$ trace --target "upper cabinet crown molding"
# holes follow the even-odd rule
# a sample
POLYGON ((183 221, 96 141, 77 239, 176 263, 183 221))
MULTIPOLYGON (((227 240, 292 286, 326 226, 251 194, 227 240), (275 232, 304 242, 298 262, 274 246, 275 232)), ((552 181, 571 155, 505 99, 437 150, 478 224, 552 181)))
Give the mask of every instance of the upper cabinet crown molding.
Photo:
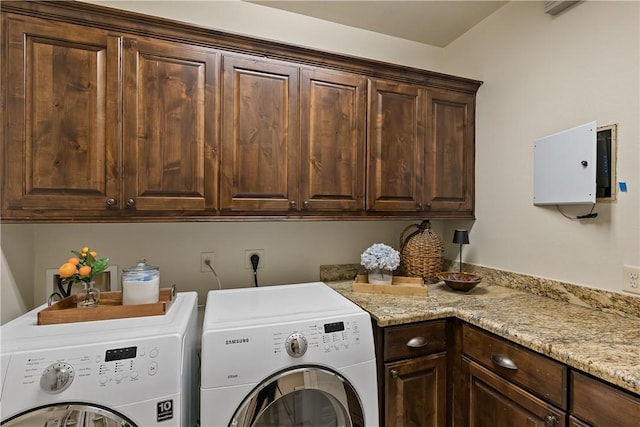
POLYGON ((2 0, 0 7, 3 11, 8 11, 103 28, 113 31, 139 35, 166 38, 171 40, 182 39, 229 51, 257 55, 269 58, 289 61, 364 74, 378 78, 391 78, 404 82, 443 88, 470 93, 476 93, 482 82, 477 80, 359 57, 322 51, 314 49, 222 31, 189 23, 116 9, 84 2, 70 1, 8 1, 2 0))

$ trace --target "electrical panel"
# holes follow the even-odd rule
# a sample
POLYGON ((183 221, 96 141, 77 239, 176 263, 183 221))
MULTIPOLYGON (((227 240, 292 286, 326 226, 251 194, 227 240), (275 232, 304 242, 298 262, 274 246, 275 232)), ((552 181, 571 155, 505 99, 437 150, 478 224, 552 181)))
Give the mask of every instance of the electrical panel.
POLYGON ((533 205, 573 204, 592 204, 596 202, 596 190, 597 148, 596 142, 597 132, 596 122, 594 121, 577 127, 559 132, 536 140, 534 144, 534 180, 533 205))

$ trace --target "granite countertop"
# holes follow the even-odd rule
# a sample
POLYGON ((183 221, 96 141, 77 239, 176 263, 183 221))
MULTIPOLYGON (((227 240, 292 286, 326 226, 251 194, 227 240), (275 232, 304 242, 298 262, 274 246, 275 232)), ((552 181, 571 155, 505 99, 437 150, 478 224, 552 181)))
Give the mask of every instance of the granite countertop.
POLYGON ((428 285, 428 297, 357 293, 351 291, 352 280, 326 282, 334 289, 367 311, 380 327, 451 317, 455 317, 519 344, 634 393, 640 394, 640 318, 629 318, 536 295, 523 291, 482 282, 468 293, 452 291, 443 283, 428 285))

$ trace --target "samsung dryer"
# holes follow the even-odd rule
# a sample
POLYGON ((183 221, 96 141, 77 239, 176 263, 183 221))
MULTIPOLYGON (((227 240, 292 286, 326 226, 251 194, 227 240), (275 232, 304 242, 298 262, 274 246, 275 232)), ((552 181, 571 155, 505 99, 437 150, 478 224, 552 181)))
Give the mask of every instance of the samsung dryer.
POLYGON ((378 401, 374 344, 370 315, 322 282, 210 291, 207 296, 202 333, 201 400, 201 427, 239 426, 246 427, 273 426, 297 426, 378 427, 378 401))

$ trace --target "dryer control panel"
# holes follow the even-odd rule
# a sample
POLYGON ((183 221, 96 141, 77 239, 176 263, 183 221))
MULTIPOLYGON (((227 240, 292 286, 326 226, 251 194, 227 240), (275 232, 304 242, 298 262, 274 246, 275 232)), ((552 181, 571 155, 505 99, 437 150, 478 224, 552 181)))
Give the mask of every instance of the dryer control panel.
POLYGON ((204 335, 202 343, 203 349, 203 388, 211 385, 225 386, 250 383, 262 379, 266 374, 302 364, 315 364, 329 366, 337 369, 375 359, 373 336, 370 317, 365 312, 339 317, 256 326, 242 329, 233 328, 214 331, 204 335), (206 358, 215 356, 215 363, 207 363, 206 358), (215 349, 214 356, 208 356, 208 349, 215 349))

